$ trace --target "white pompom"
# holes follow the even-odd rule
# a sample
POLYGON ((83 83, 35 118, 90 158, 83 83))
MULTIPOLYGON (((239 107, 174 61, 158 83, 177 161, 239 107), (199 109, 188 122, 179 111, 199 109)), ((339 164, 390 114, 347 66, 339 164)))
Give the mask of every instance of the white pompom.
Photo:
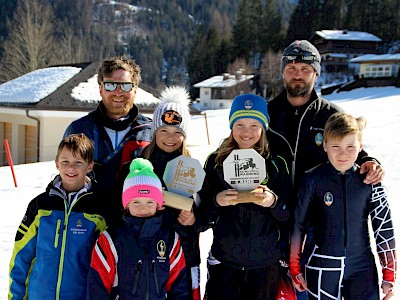
POLYGON ((165 103, 169 103, 172 102, 176 103, 180 105, 184 105, 188 106, 190 102, 190 99, 189 94, 184 87, 178 86, 172 86, 164 89, 161 93, 160 100, 165 103))

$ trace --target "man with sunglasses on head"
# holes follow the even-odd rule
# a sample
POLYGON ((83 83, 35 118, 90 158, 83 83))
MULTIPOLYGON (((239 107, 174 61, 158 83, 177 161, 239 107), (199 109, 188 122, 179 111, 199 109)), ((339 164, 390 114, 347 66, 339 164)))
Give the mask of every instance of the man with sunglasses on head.
MULTIPOLYGON (((315 90, 315 84, 321 72, 321 57, 316 47, 306 40, 296 40, 284 49, 281 62, 284 90, 275 98, 268 103, 268 109, 271 121, 267 135, 272 152, 281 153, 290 166, 294 188, 294 197, 288 205, 293 217, 297 201, 297 195, 304 173, 308 170, 328 160, 322 144, 323 140, 323 129, 328 118, 334 113, 343 111, 340 107, 320 97, 315 90)), ((383 180, 384 172, 377 160, 368 156, 365 151, 360 151, 357 162, 361 166, 360 173, 366 173, 365 184, 375 184, 383 180)), ((288 251, 287 246, 283 244, 283 258, 287 260, 288 251)), ((312 229, 310 229, 307 238, 307 244, 311 244, 312 229)), ((307 299, 307 294, 304 292, 298 295, 297 299, 307 299)), ((306 252, 310 250, 305 247, 306 252)))
POLYGON ((148 145, 151 140, 150 124, 151 120, 139 113, 138 107, 134 104, 137 88, 141 79, 140 68, 133 60, 122 57, 114 57, 103 61, 98 71, 98 77, 99 91, 102 99, 97 108, 85 116, 72 122, 65 131, 64 136, 74 133, 85 133, 95 143, 95 157, 94 174, 97 181, 97 189, 100 200, 107 209, 107 224, 115 225, 120 222, 122 208, 120 198, 122 192, 119 183, 119 175, 124 165, 128 165, 135 158, 139 157, 143 149, 148 145))

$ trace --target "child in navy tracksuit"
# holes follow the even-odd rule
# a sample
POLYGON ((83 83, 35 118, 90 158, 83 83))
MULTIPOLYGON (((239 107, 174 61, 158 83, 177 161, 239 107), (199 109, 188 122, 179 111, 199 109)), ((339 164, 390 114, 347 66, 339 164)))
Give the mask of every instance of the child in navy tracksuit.
POLYGON ((365 126, 365 118, 357 118, 344 113, 335 113, 328 120, 325 126, 323 143, 324 149, 328 153, 329 162, 322 164, 307 172, 298 195, 298 202, 295 213, 295 218, 290 257, 290 271, 296 287, 299 291, 307 290, 309 299, 348 299, 379 300, 378 276, 374 258, 371 248, 368 226, 368 217, 371 217, 377 248, 377 252, 382 266, 383 280, 381 287, 386 299, 392 298, 396 276, 396 263, 395 242, 390 210, 385 189, 380 183, 374 185, 362 183, 365 175, 360 175, 359 166, 355 164, 358 154, 362 148, 362 130, 365 126), (301 250, 308 223, 314 227, 314 248, 306 264, 305 275, 301 271, 301 250))
POLYGON ((162 186, 149 161, 138 157, 130 165, 130 172, 124 182, 122 198, 123 207, 127 210, 123 216, 124 224, 110 232, 104 232, 97 241, 92 254, 91 267, 88 278, 88 284, 87 299, 159 299, 188 300, 189 292, 185 269, 185 260, 178 234, 172 229, 163 223, 163 211, 162 186))

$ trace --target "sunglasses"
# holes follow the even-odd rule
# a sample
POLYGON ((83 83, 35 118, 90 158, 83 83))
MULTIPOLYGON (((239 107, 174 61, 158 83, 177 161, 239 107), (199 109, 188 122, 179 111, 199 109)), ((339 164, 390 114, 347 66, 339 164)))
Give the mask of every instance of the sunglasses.
POLYGON ((109 92, 112 92, 116 90, 118 86, 119 86, 122 91, 125 92, 130 92, 136 85, 135 83, 127 82, 103 82, 102 84, 105 90, 109 92))
POLYGON ((318 61, 318 60, 314 53, 308 52, 301 52, 299 53, 287 54, 282 57, 282 60, 287 60, 291 61, 295 60, 310 61, 318 61))

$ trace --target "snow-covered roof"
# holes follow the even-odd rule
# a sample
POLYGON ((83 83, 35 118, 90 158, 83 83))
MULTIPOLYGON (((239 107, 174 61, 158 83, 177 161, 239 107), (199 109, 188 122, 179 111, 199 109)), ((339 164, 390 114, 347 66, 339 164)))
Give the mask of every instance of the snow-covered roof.
POLYGON ((36 103, 50 94, 63 84, 81 71, 81 68, 73 67, 49 67, 51 68, 40 69, 30 72, 0 85, 0 103, 36 103))
POLYGON ((326 55, 329 55, 329 57, 336 58, 342 58, 346 59, 348 58, 348 54, 340 53, 329 53, 326 55))
POLYGON ((400 53, 395 53, 397 54, 370 54, 364 55, 354 58, 350 60, 350 63, 372 62, 381 61, 396 61, 400 62, 400 53))
POLYGON ((319 31, 316 31, 316 34, 320 36, 326 40, 339 40, 360 41, 367 41, 380 42, 383 40, 378 37, 370 33, 358 31, 336 30, 323 30, 319 31))
MULTIPOLYGON (((18 105, 19 104, 36 104, 51 94, 73 77, 83 69, 78 67, 63 66, 61 67, 51 67, 36 70, 9 81, 0 85, 0 105, 5 103, 18 105)), ((86 102, 99 102, 101 99, 97 79, 97 73, 85 81, 79 83, 73 88, 70 96, 77 101, 86 102)), ((136 104, 156 104, 160 102, 156 97, 140 88, 138 88, 135 100, 136 104)))
POLYGON ((234 75, 227 76, 221 75, 217 75, 195 84, 194 87, 199 88, 203 87, 210 88, 226 88, 234 86, 241 82, 252 79, 255 75, 241 75, 239 80, 238 81, 234 75))

